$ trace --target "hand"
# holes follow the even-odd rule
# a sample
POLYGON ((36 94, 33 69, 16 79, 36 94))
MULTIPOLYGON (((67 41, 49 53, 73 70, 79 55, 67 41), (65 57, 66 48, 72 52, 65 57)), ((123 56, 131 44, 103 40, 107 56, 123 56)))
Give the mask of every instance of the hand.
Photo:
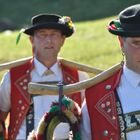
POLYGON ((28 137, 27 140, 36 140, 35 135, 35 131, 33 130, 34 131, 30 132, 28 137))
POLYGON ((70 125, 69 124, 65 122, 62 122, 58 124, 55 129, 53 135, 53 140, 60 140, 69 139, 70 125))

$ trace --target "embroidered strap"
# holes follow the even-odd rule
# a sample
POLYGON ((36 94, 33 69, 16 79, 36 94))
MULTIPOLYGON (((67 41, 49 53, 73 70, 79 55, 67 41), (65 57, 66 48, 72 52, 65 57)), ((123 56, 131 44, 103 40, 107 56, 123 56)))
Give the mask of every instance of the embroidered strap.
POLYGON ((26 116, 26 140, 29 134, 34 128, 34 105, 32 97, 33 98, 32 96, 31 98, 31 102, 29 110, 26 116))
POLYGON ((116 95, 116 105, 117 109, 118 119, 120 126, 120 131, 121 137, 120 135, 120 140, 126 140, 126 125, 125 118, 124 118, 122 106, 118 95, 117 91, 114 92, 116 92, 115 97, 116 95))
POLYGON ((137 111, 133 112, 124 114, 124 116, 126 123, 126 132, 128 132, 140 129, 140 111, 137 111))

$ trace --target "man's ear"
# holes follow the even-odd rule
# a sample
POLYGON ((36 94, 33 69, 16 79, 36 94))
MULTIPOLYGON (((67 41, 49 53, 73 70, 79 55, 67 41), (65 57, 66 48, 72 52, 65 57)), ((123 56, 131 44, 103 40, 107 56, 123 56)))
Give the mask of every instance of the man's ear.
POLYGON ((66 37, 63 35, 62 42, 61 46, 63 46, 65 42, 66 37))
POLYGON ((35 53, 35 49, 33 41, 33 38, 34 40, 33 36, 30 36, 29 38, 30 42, 32 45, 32 54, 34 57, 35 53))
POLYGON ((123 58, 123 60, 125 55, 124 42, 124 38, 123 38, 120 36, 118 36, 119 41, 121 48, 123 58))
POLYGON ((120 36, 118 36, 119 42, 122 49, 123 47, 123 38, 120 36))
POLYGON ((30 36, 29 39, 31 44, 33 45, 33 36, 30 36))

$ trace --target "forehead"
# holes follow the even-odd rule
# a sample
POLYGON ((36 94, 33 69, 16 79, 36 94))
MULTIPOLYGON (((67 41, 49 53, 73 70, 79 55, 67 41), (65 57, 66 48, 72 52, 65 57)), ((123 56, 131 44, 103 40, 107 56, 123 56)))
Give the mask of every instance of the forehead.
POLYGON ((52 29, 45 28, 41 29, 35 30, 35 33, 50 33, 54 32, 61 33, 61 31, 57 29, 52 29))

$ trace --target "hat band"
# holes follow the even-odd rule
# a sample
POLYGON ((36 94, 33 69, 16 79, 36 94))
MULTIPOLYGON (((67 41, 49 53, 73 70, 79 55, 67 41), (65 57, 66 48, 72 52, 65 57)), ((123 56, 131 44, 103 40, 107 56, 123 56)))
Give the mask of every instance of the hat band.
POLYGON ((133 30, 138 31, 140 30, 140 24, 127 24, 123 23, 122 25, 121 23, 121 27, 125 30, 129 30, 128 31, 130 30, 135 31, 133 30))

